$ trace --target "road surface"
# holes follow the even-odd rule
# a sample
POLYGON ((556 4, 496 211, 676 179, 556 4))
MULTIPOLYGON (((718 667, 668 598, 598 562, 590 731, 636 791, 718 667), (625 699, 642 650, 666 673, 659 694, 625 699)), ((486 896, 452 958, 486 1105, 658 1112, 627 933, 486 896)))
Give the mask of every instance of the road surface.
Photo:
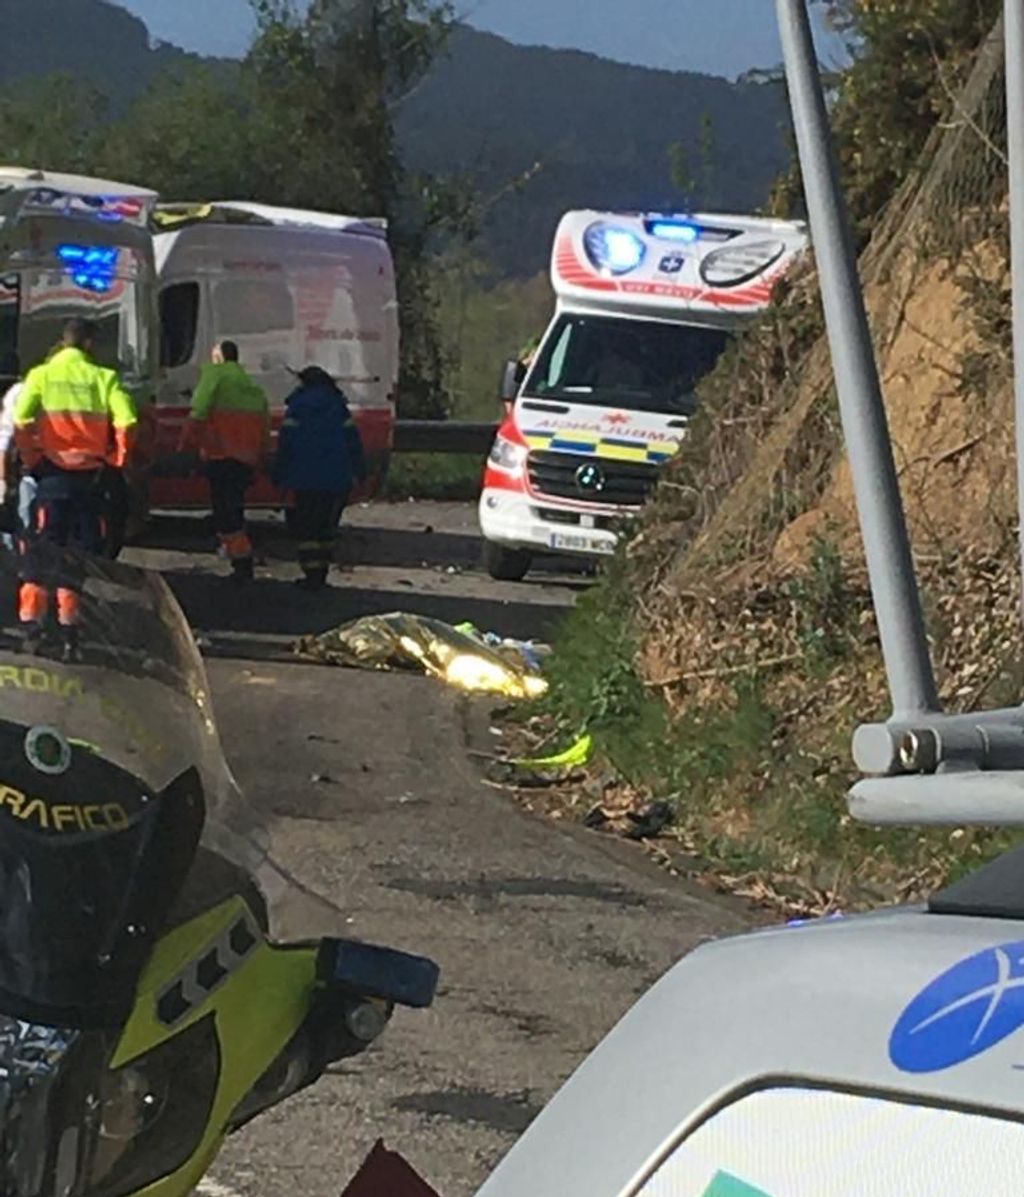
POLYGON ((550 635, 579 592, 590 583, 583 573, 554 564, 545 566, 522 584, 494 582, 479 570, 480 542, 474 507, 464 504, 413 503, 360 507, 347 512, 339 559, 347 572, 336 573, 328 594, 307 595, 290 584, 300 575, 280 519, 267 514, 253 522, 260 584, 239 597, 225 582, 226 567, 213 553, 213 539, 203 521, 193 516, 156 518, 143 546, 126 551, 124 559, 164 571, 194 624, 218 648, 246 657, 286 650, 297 635, 324 630, 360 615, 402 610, 458 623, 469 619, 481 628, 517 638, 550 635))
POLYGON ((442 993, 430 1013, 400 1012, 378 1046, 234 1137, 202 1191, 212 1197, 338 1197, 378 1137, 405 1155, 443 1197, 468 1197, 576 1065, 641 993, 685 952, 710 937, 743 929, 745 911, 674 882, 628 847, 593 834, 536 821, 481 779, 468 751, 492 744, 487 703, 471 702, 425 678, 344 671, 292 663, 284 656, 291 637, 372 610, 410 609, 519 636, 548 635, 587 580, 554 571, 522 586, 497 585, 473 569, 478 550, 471 510, 423 504, 358 512, 345 552, 353 568, 326 597, 293 592, 274 527, 262 528, 263 579, 241 599, 214 574, 224 568, 207 551, 203 534, 187 521, 164 521, 135 559, 165 569, 212 651, 211 679, 226 749, 245 791, 272 824, 276 852, 296 875, 343 907, 351 921, 341 932, 432 956, 443 966, 442 993))

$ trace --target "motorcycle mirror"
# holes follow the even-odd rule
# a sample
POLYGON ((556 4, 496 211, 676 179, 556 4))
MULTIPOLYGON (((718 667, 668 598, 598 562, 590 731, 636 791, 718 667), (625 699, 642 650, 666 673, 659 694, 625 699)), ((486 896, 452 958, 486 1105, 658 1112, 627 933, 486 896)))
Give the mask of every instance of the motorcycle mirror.
POLYGON ((433 1003, 440 975, 439 967, 429 959, 356 941, 329 939, 322 942, 318 959, 318 976, 325 983, 358 995, 382 999, 405 1007, 421 1009, 430 1007, 433 1003))

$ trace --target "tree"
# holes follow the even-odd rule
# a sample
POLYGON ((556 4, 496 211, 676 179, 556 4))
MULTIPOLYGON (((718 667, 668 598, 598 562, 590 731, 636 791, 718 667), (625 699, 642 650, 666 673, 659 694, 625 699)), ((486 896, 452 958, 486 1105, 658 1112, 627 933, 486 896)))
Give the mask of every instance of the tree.
POLYGON ((257 188, 281 202, 386 217, 396 261, 403 336, 401 399, 404 414, 440 416, 448 408, 444 389, 445 363, 435 315, 436 299, 428 259, 431 240, 441 231, 464 225, 468 211, 458 189, 442 185, 428 175, 408 175, 400 160, 394 129, 394 113, 427 72, 444 43, 452 24, 451 6, 431 0, 315 0, 305 16, 297 14, 287 0, 254 0, 260 30, 247 63, 257 101, 255 137, 259 148, 253 162, 257 188))
POLYGON ((90 84, 65 76, 52 76, 42 79, 19 83, 17 87, 0 91, 0 161, 26 167, 72 172, 89 169, 96 147, 97 131, 107 113, 107 100, 90 84))
MULTIPOLYGON (((874 219, 916 162, 930 131, 950 112, 951 97, 963 82, 977 48, 993 26, 1001 6, 999 0, 821 0, 835 28, 846 37, 854 61, 835 81, 832 123, 847 196, 861 240, 868 238, 874 219)), ((799 176, 795 168, 776 188, 775 211, 799 208, 799 176)))
POLYGON ((243 70, 222 64, 215 67, 199 65, 160 77, 120 121, 103 131, 94 154, 94 167, 98 172, 145 183, 167 200, 245 197, 239 192, 245 182, 252 149, 250 117, 254 106, 243 70))
POLYGON ((288 0, 254 0, 259 32, 247 57, 239 66, 219 64, 183 70, 159 79, 123 119, 106 130, 86 155, 89 169, 142 180, 169 199, 240 198, 275 204, 387 218, 395 257, 403 336, 400 400, 403 414, 441 416, 447 409, 445 356, 435 314, 437 306, 431 256, 436 238, 472 229, 473 203, 458 182, 405 171, 393 131, 396 111, 426 73, 443 45, 452 19, 448 5, 430 0, 315 0, 306 14, 297 13, 288 0))
POLYGON ((670 177, 674 187, 683 194, 691 208, 706 202, 713 193, 717 172, 714 121, 710 113, 705 112, 701 117, 696 152, 691 157, 681 141, 672 143, 668 148, 670 177))

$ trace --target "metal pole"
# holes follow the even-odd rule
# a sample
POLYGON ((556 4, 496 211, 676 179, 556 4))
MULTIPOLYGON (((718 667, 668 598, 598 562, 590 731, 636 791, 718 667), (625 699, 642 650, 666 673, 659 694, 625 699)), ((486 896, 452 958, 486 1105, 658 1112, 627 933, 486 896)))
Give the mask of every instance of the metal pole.
POLYGON ((878 374, 849 225, 843 201, 826 108, 805 0, 776 0, 791 103, 844 433, 850 460, 857 505, 894 712, 901 716, 940 709, 878 374))
POLYGON ((1007 126, 1010 191, 1010 222, 1012 277, 1016 447, 1022 567, 1022 587, 1024 587, 1024 0, 1004 0, 1005 70, 1006 74, 1007 126))

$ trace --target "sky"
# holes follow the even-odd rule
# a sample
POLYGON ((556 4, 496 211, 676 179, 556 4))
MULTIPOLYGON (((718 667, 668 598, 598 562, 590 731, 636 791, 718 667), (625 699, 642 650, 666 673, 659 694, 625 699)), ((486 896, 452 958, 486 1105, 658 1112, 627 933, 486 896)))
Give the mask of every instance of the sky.
MULTIPOLYGON (((781 59, 772 0, 455 0, 458 14, 474 27, 495 33, 517 43, 581 49, 629 63, 733 77, 753 67, 774 67, 781 59)), ((202 53, 229 56, 242 55, 253 31, 249 0, 120 0, 121 5, 144 19, 153 36, 202 53)), ((825 60, 837 61, 838 47, 823 35, 819 47, 825 60)))

